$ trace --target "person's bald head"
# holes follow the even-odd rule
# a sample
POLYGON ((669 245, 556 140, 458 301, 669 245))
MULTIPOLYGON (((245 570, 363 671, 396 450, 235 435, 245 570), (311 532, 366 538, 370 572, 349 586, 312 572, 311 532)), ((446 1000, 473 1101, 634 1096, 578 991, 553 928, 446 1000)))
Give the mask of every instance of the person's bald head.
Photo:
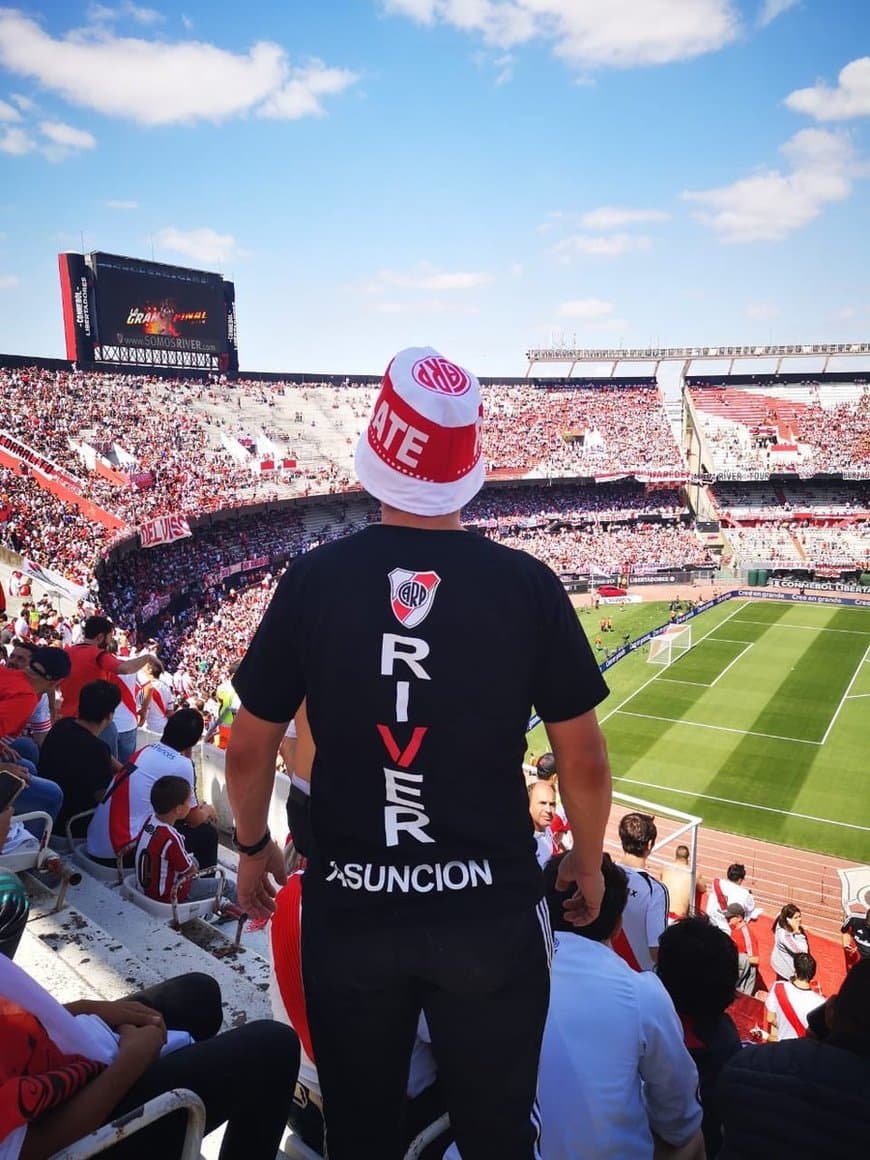
POLYGON ((529 804, 530 814, 536 831, 544 831, 550 826, 555 815, 556 803, 556 796, 554 788, 549 782, 541 780, 533 783, 529 788, 529 804))

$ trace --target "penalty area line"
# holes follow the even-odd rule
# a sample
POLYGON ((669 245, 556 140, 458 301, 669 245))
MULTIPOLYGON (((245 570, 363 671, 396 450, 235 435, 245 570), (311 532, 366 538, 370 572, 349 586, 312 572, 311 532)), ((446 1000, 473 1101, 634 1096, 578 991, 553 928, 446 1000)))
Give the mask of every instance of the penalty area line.
POLYGON ((614 781, 699 799, 708 800, 752 810, 762 811, 807 821, 841 827, 870 833, 870 827, 801 813, 698 792, 690 791, 625 777, 617 777, 614 781))
POLYGON ((868 646, 861 660, 856 667, 840 701, 837 706, 829 724, 821 740, 822 745, 826 742, 856 680, 861 672, 862 666, 870 654, 870 646, 868 646))
MULTIPOLYGON (((600 718, 600 725, 604 723, 621 710, 655 680, 661 676, 661 670, 648 679, 637 689, 616 706, 600 718)), ((745 600, 731 612, 699 638, 695 645, 708 638, 719 628, 745 609, 751 603, 745 600)))

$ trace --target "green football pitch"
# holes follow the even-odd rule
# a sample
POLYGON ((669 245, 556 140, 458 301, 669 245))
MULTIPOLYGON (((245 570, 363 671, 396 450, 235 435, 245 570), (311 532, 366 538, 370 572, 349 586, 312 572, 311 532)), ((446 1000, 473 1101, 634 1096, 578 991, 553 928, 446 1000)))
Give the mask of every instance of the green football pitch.
MULTIPOLYGON (((648 645, 615 664, 606 675, 612 694, 598 709, 608 742, 616 790, 701 816, 710 827, 870 863, 870 610, 731 599, 691 621, 693 647, 666 666, 648 664, 648 645)), ((615 647, 627 632, 634 638, 667 619, 667 606, 660 603, 613 609, 615 633, 603 637, 615 647)), ((538 755, 548 747, 542 725, 530 735, 530 752, 538 755)), ((579 619, 591 638, 597 635, 598 614, 581 613, 579 619)))

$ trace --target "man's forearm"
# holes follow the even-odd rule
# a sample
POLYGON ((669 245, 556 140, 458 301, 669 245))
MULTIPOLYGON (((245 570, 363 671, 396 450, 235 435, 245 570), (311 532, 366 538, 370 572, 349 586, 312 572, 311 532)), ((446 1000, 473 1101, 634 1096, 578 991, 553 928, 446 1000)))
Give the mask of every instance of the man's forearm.
POLYGON ((43 1160, 64 1147, 80 1139, 105 1123, 112 1111, 146 1069, 139 1060, 119 1056, 109 1067, 69 1100, 40 1117, 29 1125, 21 1153, 21 1160, 43 1160))
POLYGON ((577 771, 576 779, 567 791, 564 787, 562 771, 559 775, 559 785, 566 816, 572 832, 575 867, 578 871, 593 873, 600 869, 605 831, 612 803, 612 784, 609 764, 605 758, 603 762, 588 765, 577 771))
POLYGON ((573 855, 576 870, 591 874, 600 870, 604 836, 612 801, 612 781, 605 740, 593 713, 574 721, 547 725, 547 730, 556 760, 560 794, 574 841, 573 855))
POLYGON ((275 779, 277 751, 286 726, 263 721, 241 708, 235 717, 226 756, 226 772, 227 790, 239 841, 245 845, 252 845, 259 841, 266 829, 271 795, 275 779))

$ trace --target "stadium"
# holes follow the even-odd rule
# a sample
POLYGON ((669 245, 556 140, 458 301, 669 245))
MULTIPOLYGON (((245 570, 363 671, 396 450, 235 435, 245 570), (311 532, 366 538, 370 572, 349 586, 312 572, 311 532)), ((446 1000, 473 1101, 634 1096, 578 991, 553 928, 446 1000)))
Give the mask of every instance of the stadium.
POLYGON ((870 658, 870 311, 865 255, 870 59, 853 55, 870 22, 865 0, 830 7, 807 0, 377 0, 351 5, 157 5, 83 2, 0 9, 0 1160, 461 1160, 853 1160, 870 1134, 870 794, 866 791, 870 658))

